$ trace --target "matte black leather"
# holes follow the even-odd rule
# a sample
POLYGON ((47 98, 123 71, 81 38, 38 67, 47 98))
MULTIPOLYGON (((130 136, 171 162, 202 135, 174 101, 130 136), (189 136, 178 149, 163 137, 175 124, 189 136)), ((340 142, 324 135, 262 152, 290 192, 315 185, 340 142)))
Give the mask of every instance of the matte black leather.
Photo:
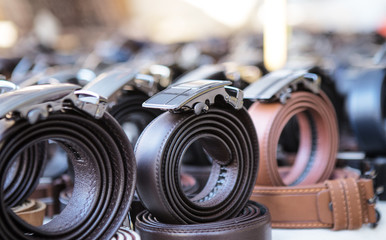
POLYGON ((258 160, 258 146, 257 137, 251 120, 245 108, 238 111, 226 104, 222 107, 212 105, 208 112, 197 116, 190 112, 178 114, 167 112, 158 117, 148 125, 138 140, 135 151, 138 169, 137 192, 145 207, 159 220, 168 223, 194 223, 218 221, 236 216, 245 205, 252 191, 256 176, 258 160), (213 159, 212 172, 204 189, 193 198, 186 197, 181 186, 180 179, 181 170, 180 168, 182 155, 192 143, 205 139, 215 139, 224 143, 217 146, 218 154, 205 149, 213 159), (231 152, 231 158, 226 152, 231 152))
POLYGON ((260 204, 250 201, 241 212, 238 216, 225 220, 210 223, 192 224, 183 225, 177 224, 166 224, 158 221, 152 214, 147 211, 142 212, 137 216, 136 229, 142 239, 151 240, 183 240, 187 239, 192 240, 254 240, 271 240, 270 214, 267 208, 260 204))
POLYGON ((347 98, 347 110, 350 122, 356 136, 358 143, 360 149, 371 155, 382 154, 386 154, 386 133, 385 124, 386 84, 384 83, 386 74, 384 69, 373 69, 371 70, 366 70, 360 73, 355 80, 347 98))

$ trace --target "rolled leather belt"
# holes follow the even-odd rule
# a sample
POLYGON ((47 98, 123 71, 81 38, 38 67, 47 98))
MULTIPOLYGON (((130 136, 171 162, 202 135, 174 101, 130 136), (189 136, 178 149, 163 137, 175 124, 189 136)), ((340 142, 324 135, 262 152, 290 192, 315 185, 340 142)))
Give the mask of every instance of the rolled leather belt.
MULTIPOLYGON (((25 201, 28 197, 31 191, 26 191, 26 189, 34 189, 38 183, 44 169, 44 166, 46 162, 46 154, 44 150, 46 143, 40 143, 28 149, 20 155, 19 159, 14 162, 10 168, 7 174, 4 185, 3 189, 5 196, 5 201, 8 205, 13 206, 19 205, 25 201), (30 161, 31 158, 40 159, 37 161, 30 161)), ((0 94, 13 91, 19 87, 9 81, 0 80, 0 94)))
POLYGON ((266 205, 270 209, 272 220, 272 227, 277 228, 333 228, 334 230, 351 229, 357 229, 366 223, 375 223, 378 221, 375 206, 373 184, 371 179, 363 179, 346 178, 342 179, 329 180, 322 183, 305 186, 292 186, 280 187, 256 186, 250 199, 266 205))
POLYGON ((208 223, 182 225, 176 224, 166 224, 159 221, 150 212, 146 211, 141 212, 137 217, 136 226, 136 231, 138 232, 142 239, 155 240, 181 240, 186 239, 197 240, 201 239, 210 240, 232 240, 237 239, 250 240, 254 239, 265 240, 270 240, 271 236, 270 215, 268 209, 262 205, 258 203, 250 201, 244 208, 239 215, 233 218, 225 220, 208 223))
POLYGON ((66 208, 50 222, 40 227, 34 227, 27 224, 15 215, 4 201, 4 193, 0 191, 0 238, 7 239, 110 239, 118 229, 126 216, 134 193, 134 183, 136 175, 134 155, 130 143, 119 125, 112 116, 104 112, 102 103, 96 104, 94 94, 78 91, 73 92, 77 87, 72 85, 64 84, 27 87, 8 94, 0 95, 0 101, 7 104, 0 107, 1 124, 0 149, 0 169, 1 183, 3 184, 6 173, 18 154, 39 142, 46 141, 50 139, 58 143, 67 153, 74 168, 75 175, 73 195, 66 208), (14 113, 4 115, 9 112, 14 113))
POLYGON ((134 231, 126 227, 121 226, 119 229, 114 235, 111 239, 112 240, 139 240, 141 239, 139 235, 134 231))
MULTIPOLYGON (((337 121, 333 106, 326 95, 316 86, 310 87, 315 93, 299 90, 292 92, 294 90, 281 86, 281 91, 286 93, 280 96, 282 102, 265 99, 257 101, 250 107, 248 111, 254 123, 259 141, 259 170, 256 184, 261 185, 275 186, 292 185, 305 185, 323 181, 327 179, 331 174, 335 165, 338 145, 338 136, 337 121), (277 154, 277 145, 283 129, 293 116, 297 117, 299 128, 299 148, 291 172, 282 179, 278 171, 277 154)), ((284 74, 280 72, 267 75, 253 85, 262 85, 257 87, 257 92, 261 91, 260 96, 265 97, 271 88, 264 89, 264 84, 269 85, 272 80, 276 84, 281 84, 279 80, 286 81, 290 80, 289 86, 296 85, 296 81, 305 81, 307 73, 291 72, 284 74)), ((246 94, 254 96, 254 86, 251 86, 246 89, 246 94)), ((300 88, 300 85, 293 88, 300 88)))
POLYGON ((382 155, 386 154, 386 147, 385 113, 386 93, 386 89, 385 78, 386 74, 384 69, 373 69, 369 70, 364 70, 358 74, 349 93, 347 99, 346 106, 351 126, 355 134, 360 149, 367 153, 369 155, 375 156, 380 154, 382 155))
MULTIPOLYGON (((236 216, 246 204, 253 188, 257 170, 258 143, 252 122, 245 108, 236 109, 226 103, 216 102, 204 113, 196 115, 191 111, 178 113, 167 112, 162 114, 149 124, 138 140, 135 150, 138 171, 137 192, 145 207, 160 221, 168 223, 189 223, 210 222, 230 218, 236 216), (188 198, 184 192, 180 183, 181 165, 182 157, 192 143, 202 141, 204 148, 212 158, 212 171, 204 188, 192 198, 188 198)), ((151 104, 160 100, 188 98, 191 102, 197 97, 208 98, 204 94, 209 94, 212 85, 216 91, 221 91, 222 81, 205 80, 169 88, 149 99, 145 104, 151 104), (188 96, 189 89, 193 91, 200 89, 196 96, 188 96), (182 93, 181 98, 175 98, 174 94, 182 93), (203 82, 206 87, 201 87, 203 82)), ((213 102, 217 94, 209 97, 213 102)), ((158 106, 165 107, 161 102, 158 106)))
POLYGON ((13 208, 12 209, 16 215, 26 222, 34 226, 41 226, 43 223, 44 218, 45 214, 46 204, 38 200, 34 201, 36 200, 30 199, 32 200, 28 200, 24 203, 23 204, 13 208))

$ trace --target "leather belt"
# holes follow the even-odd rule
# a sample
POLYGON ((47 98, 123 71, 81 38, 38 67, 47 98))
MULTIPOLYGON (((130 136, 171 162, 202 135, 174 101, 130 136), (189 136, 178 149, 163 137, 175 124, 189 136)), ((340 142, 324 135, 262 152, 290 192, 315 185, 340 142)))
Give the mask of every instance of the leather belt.
POLYGON ((337 123, 333 107, 325 95, 321 91, 319 96, 315 94, 307 92, 294 92, 291 97, 284 105, 280 103, 266 103, 256 102, 248 110, 254 122, 259 139, 260 147, 260 160, 258 177, 256 183, 260 185, 278 186, 289 185, 309 184, 326 180, 331 174, 335 165, 338 145, 338 136, 337 123), (299 124, 299 148, 294 165, 290 173, 283 180, 278 173, 278 167, 276 159, 277 145, 282 130, 286 124, 293 116, 296 116, 299 124))
POLYGON ((38 228, 26 224, 15 215, 4 201, 4 193, 0 191, 0 218, 4 220, 0 221, 0 237, 6 239, 29 239, 33 238, 54 239, 72 239, 76 238, 93 239, 99 238, 108 239, 112 237, 126 217, 134 192, 134 183, 136 175, 134 155, 126 136, 119 125, 112 116, 103 111, 102 103, 95 103, 98 98, 90 93, 79 91, 72 92, 76 86, 65 84, 27 87, 13 92, 0 95, 0 101, 6 105, 0 107, 1 126, 0 147, 0 169, 1 183, 4 183, 5 174, 17 155, 37 143, 46 141, 50 139, 55 141, 66 151, 74 169, 75 174, 73 195, 67 207, 50 222, 38 228), (13 117, 3 118, 8 111, 13 114, 6 114, 13 117), (9 132, 13 133, 11 138, 9 132))
POLYGON ((259 170, 256 184, 272 186, 295 185, 303 185, 310 184, 326 180, 331 174, 335 165, 338 145, 338 130, 337 121, 333 106, 326 95, 320 89, 318 79, 318 75, 311 74, 306 71, 283 70, 268 74, 250 86, 245 91, 246 97, 259 100, 250 106, 248 111, 254 123, 259 140, 259 170), (286 125, 296 115, 299 128, 299 146, 294 164, 290 173, 282 179, 278 171, 277 154, 277 147, 282 131, 286 125))
POLYGON ((147 211, 143 211, 137 216, 136 229, 142 239, 155 240, 179 240, 188 239, 197 240, 201 239, 210 240, 232 240, 237 239, 250 240, 254 239, 265 240, 270 240, 271 236, 270 217, 268 209, 262 205, 255 202, 250 201, 244 208, 238 216, 230 219, 208 223, 182 225, 176 224, 167 224, 160 222, 152 214, 147 211))
POLYGON ((111 239, 112 240, 139 240, 141 239, 139 235, 137 233, 130 229, 122 226, 119 229, 114 235, 111 239))
MULTIPOLYGON (((15 206, 24 202, 36 187, 39 182, 39 178, 42 176, 46 159, 46 155, 45 151, 46 143, 41 142, 25 150, 19 157, 16 161, 14 161, 8 172, 3 189, 4 195, 4 199, 5 203, 9 206, 15 206), (35 161, 31 161, 30 159, 36 159, 35 161)), ((12 136, 13 132, 8 132, 10 138, 12 136)))
POLYGON ((347 97, 347 109, 349 120, 357 139, 359 147, 369 155, 386 154, 386 133, 384 125, 384 107, 386 94, 385 73, 385 69, 373 69, 371 70, 365 70, 357 75, 356 81, 353 81, 353 85, 347 97))
POLYGON ((277 228, 332 228, 335 230, 360 228, 365 223, 377 223, 377 218, 375 208, 373 185, 372 180, 368 179, 361 179, 347 178, 345 179, 328 180, 323 183, 306 186, 278 187, 256 186, 250 199, 266 205, 270 210, 272 218, 272 227, 277 228))
POLYGON ((12 209, 14 213, 26 222, 34 226, 40 226, 43 224, 43 220, 45 215, 46 206, 44 202, 32 200, 28 200, 24 203, 23 204, 13 208, 12 209))
MULTIPOLYGON (((203 113, 195 115, 192 111, 177 113, 167 112, 159 116, 147 126, 137 143, 135 150, 138 171, 137 192, 145 207, 160 221, 168 223, 195 223, 216 221, 236 216, 246 204, 253 188, 256 176, 258 149, 257 139, 252 122, 245 108, 237 110, 224 102, 219 102, 209 108, 203 113), (181 187, 180 178, 182 157, 192 143, 202 141, 204 150, 212 157, 212 170, 206 185, 203 189, 192 198, 188 198, 181 187), (211 150, 216 143, 215 151, 211 150)), ((151 98, 144 104, 149 104, 158 98, 168 101, 167 98, 178 99, 187 98, 191 101, 195 101, 196 97, 208 98, 212 100, 219 95, 208 96, 211 90, 221 91, 222 81, 205 80, 169 88, 151 98), (192 85, 197 94, 193 96, 188 96, 187 91, 192 85), (174 94, 178 95, 180 90, 185 93, 179 98, 175 98, 174 94)), ((164 108, 167 105, 161 104, 164 108)))
POLYGON ((148 95, 140 92, 134 91, 129 91, 120 96, 116 103, 109 112, 118 122, 122 127, 126 133, 130 141, 134 147, 138 138, 141 133, 150 122, 156 117, 162 113, 162 112, 156 109, 143 108, 142 103, 148 99, 148 95))

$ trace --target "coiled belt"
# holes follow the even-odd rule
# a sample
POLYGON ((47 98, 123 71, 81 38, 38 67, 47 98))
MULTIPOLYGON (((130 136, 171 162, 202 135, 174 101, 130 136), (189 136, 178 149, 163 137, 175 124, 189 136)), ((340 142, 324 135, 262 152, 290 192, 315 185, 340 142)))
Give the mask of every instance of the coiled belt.
POLYGON ((18 154, 40 142, 44 142, 50 139, 58 143, 67 153, 75 171, 74 188, 72 197, 67 206, 60 214, 48 223, 40 227, 33 227, 25 223, 18 218, 4 201, 4 193, 0 192, 0 219, 0 237, 6 239, 97 239, 108 239, 112 237, 123 221, 128 211, 134 191, 134 183, 136 175, 134 155, 129 142, 119 125, 111 115, 101 112, 100 108, 93 104, 89 104, 74 96, 72 92, 73 88, 68 85, 50 86, 49 85, 21 89, 9 95, 4 94, 0 96, 10 101, 26 99, 23 106, 19 103, 18 108, 22 109, 26 107, 49 103, 49 109, 43 105, 38 111, 48 110, 48 115, 41 111, 43 119, 36 118, 35 113, 37 109, 32 108, 28 112, 28 121, 23 118, 13 120, 1 119, 1 125, 2 133, 0 139, 0 171, 1 181, 3 185, 6 173, 18 154), (10 132, 12 132, 12 137, 8 137, 10 132))
POLYGON ((385 77, 385 69, 374 69, 372 70, 365 70, 358 75, 356 81, 353 81, 353 86, 348 95, 347 100, 347 110, 350 123, 355 133, 358 143, 360 149, 364 151, 369 155, 384 154, 386 153, 386 145, 385 116, 386 90, 385 77))
POLYGON ((175 224, 165 224, 158 221, 152 214, 147 211, 143 211, 137 216, 136 229, 139 233, 142 239, 155 240, 179 240, 186 239, 225 240, 244 239, 242 240, 262 239, 267 240, 271 239, 270 215, 267 208, 255 202, 250 201, 241 212, 239 215, 231 219, 208 223, 183 225, 175 224))
POLYGON ((328 98, 320 89, 320 79, 318 75, 301 70, 281 70, 267 75, 255 83, 251 85, 245 90, 247 98, 259 100, 252 104, 248 111, 254 123, 259 140, 259 151, 260 156, 259 170, 256 184, 263 185, 274 186, 310 184, 326 180, 332 173, 336 160, 335 158, 338 146, 338 130, 337 121, 334 108, 328 98), (281 133, 288 122, 296 116, 299 127, 299 145, 295 161, 289 174, 282 179, 278 171, 277 154, 277 146, 281 133))
POLYGON ((248 110, 254 122, 259 140, 260 146, 260 163, 257 184, 274 186, 308 184, 322 181, 328 179, 332 172, 336 162, 335 158, 338 146, 338 136, 337 123, 333 107, 327 98, 320 92, 321 96, 307 92, 294 92, 291 97, 284 105, 280 103, 264 103, 256 102, 248 110), (295 162, 290 173, 282 180, 279 174, 276 155, 277 151, 277 146, 281 132, 288 121, 296 115, 299 126, 300 143, 295 162))
POLYGON ((161 115, 148 125, 137 143, 135 151, 138 169, 137 191, 146 208, 161 221, 169 223, 191 223, 215 221, 236 216, 247 201, 254 184, 257 168, 257 141, 253 126, 246 110, 222 109, 212 107, 207 113, 197 116, 192 113, 183 113, 179 114, 165 113, 161 115), (210 144, 211 138, 222 143, 216 146, 219 156, 213 156, 212 171, 207 184, 203 190, 192 199, 188 199, 183 192, 179 179, 180 173, 181 156, 194 141, 209 139, 206 143, 210 144))
MULTIPOLYGON (((224 85, 229 85, 230 82, 207 80, 201 80, 196 82, 192 82, 175 85, 152 97, 143 105, 165 108, 171 100, 173 104, 169 106, 176 111, 194 107, 195 115, 193 111, 175 113, 167 112, 159 116, 147 126, 137 143, 135 150, 138 171, 137 192, 145 207, 159 220, 166 223, 194 223, 218 221, 236 216, 246 204, 253 188, 257 170, 258 144, 252 121, 239 98, 231 97, 226 92, 224 85), (194 196, 189 197, 184 193, 180 179, 182 160, 191 145, 199 141, 202 147, 212 160, 212 169, 207 182, 201 191, 194 196), (235 107, 230 106, 226 101, 232 101, 235 107), (213 103, 209 109, 208 103, 213 103), (200 102, 202 98, 204 102, 200 102)), ((238 93, 237 97, 241 95, 235 88, 231 89, 238 93)))
POLYGON ((366 179, 342 178, 330 181, 326 181, 331 175, 334 169, 336 152, 338 147, 338 134, 337 123, 333 106, 323 92, 308 79, 316 80, 315 75, 308 76, 302 72, 280 72, 270 75, 274 78, 264 80, 270 80, 281 90, 277 93, 265 95, 270 90, 264 90, 264 85, 269 86, 270 81, 266 81, 259 87, 265 91, 259 94, 264 97, 271 96, 283 97, 285 101, 277 102, 270 101, 256 102, 250 107, 249 112, 255 124, 260 144, 260 163, 258 177, 251 199, 265 204, 272 211, 272 226, 283 228, 331 228, 335 230, 346 229, 355 229, 361 227, 363 223, 373 223, 377 221, 372 180, 366 179), (285 174, 278 167, 276 157, 277 144, 279 140, 281 132, 286 124, 293 116, 297 117, 300 138, 299 148, 295 162, 289 173, 285 174), (306 87, 305 91, 292 91, 299 87, 306 87), (280 171, 284 177, 282 181, 280 171))

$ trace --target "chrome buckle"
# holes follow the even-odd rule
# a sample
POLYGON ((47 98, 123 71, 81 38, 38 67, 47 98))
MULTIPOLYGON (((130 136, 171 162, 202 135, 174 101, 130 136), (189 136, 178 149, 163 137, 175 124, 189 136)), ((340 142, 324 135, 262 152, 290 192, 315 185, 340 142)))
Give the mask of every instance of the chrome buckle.
POLYGON ((316 94, 318 94, 320 90, 321 78, 317 74, 311 73, 305 70, 296 70, 285 69, 272 72, 264 76, 254 83, 249 86, 244 90, 246 99, 254 99, 263 102, 273 102, 278 101, 283 104, 291 97, 291 93, 298 90, 300 87, 316 94))
POLYGON ((5 80, 0 80, 0 94, 2 94, 8 92, 13 91, 19 88, 18 87, 16 84, 15 84, 9 81, 5 80))
POLYGON ((236 109, 241 109, 243 106, 243 91, 237 88, 229 86, 232 82, 228 81, 210 80, 197 80, 173 85, 155 95, 143 103, 143 107, 154 108, 171 111, 176 113, 193 110, 198 115, 208 110, 210 105, 214 104, 216 96, 222 96, 226 102, 236 109))

